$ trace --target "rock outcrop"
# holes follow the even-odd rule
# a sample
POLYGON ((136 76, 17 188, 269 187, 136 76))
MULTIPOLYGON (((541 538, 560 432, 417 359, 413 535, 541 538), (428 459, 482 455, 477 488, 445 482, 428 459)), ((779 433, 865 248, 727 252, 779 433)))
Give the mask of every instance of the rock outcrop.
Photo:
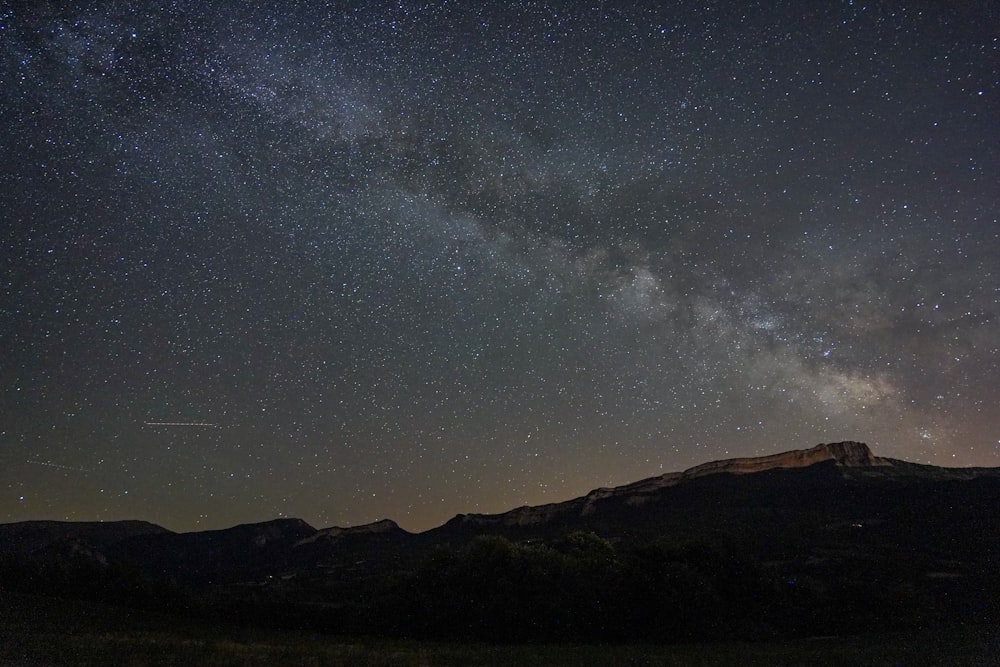
POLYGON ((705 463, 686 470, 680 475, 680 479, 688 479, 716 473, 749 474, 774 469, 786 469, 807 467, 821 462, 833 460, 840 466, 851 467, 884 466, 892 465, 890 461, 874 456, 866 444, 858 442, 848 441, 835 443, 821 444, 808 449, 795 450, 767 456, 729 459, 705 463))
POLYGON ((297 546, 355 536, 388 534, 392 533, 409 534, 394 521, 390 519, 383 519, 371 523, 349 527, 331 527, 319 530, 298 542, 297 546))

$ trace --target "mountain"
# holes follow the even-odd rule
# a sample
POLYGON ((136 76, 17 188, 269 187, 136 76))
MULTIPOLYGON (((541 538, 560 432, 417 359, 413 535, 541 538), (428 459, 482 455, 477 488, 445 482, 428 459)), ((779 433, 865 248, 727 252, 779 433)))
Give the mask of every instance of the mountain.
POLYGON ((69 595, 156 606, 167 600, 186 613, 360 633, 489 639, 637 639, 663 641, 714 636, 749 637, 907 628, 931 623, 1000 621, 1000 468, 942 468, 875 456, 863 442, 838 442, 761 457, 721 460, 611 488, 601 488, 567 501, 491 514, 460 514, 439 527, 414 535, 387 518, 364 526, 316 528, 298 519, 281 519, 220 530, 176 533, 146 522, 76 523, 42 521, 0 525, 0 587, 69 595))
POLYGON ((838 469, 847 468, 881 469, 895 467, 898 462, 874 456, 866 444, 848 441, 818 445, 809 449, 793 450, 769 456, 729 459, 705 463, 680 472, 673 472, 613 488, 598 488, 582 497, 563 502, 536 506, 524 506, 499 514, 461 514, 452 519, 447 526, 476 530, 487 527, 540 525, 555 522, 563 522, 596 514, 609 507, 621 505, 640 506, 652 501, 666 489, 700 478, 713 475, 746 475, 770 471, 800 469, 823 463, 833 463, 838 469))
MULTIPOLYGON (((361 526, 316 529, 300 519, 280 519, 219 530, 179 533, 143 521, 97 522, 33 521, 0 525, 0 552, 31 552, 67 539, 130 561, 141 562, 149 573, 207 580, 232 580, 309 562, 313 563, 351 551, 375 552, 463 539, 488 531, 523 537, 561 530, 599 528, 605 534, 615 534, 652 523, 661 528, 675 507, 701 504, 710 495, 715 508, 733 499, 723 489, 755 489, 757 505, 769 497, 767 485, 781 478, 783 487, 804 485, 806 494, 840 481, 855 489, 863 480, 901 483, 938 482, 1000 477, 1000 468, 942 468, 875 456, 865 443, 849 441, 832 443, 765 456, 719 460, 616 487, 595 489, 584 496, 561 502, 535 506, 524 506, 496 514, 459 514, 441 526, 419 534, 408 533, 388 518, 361 526), (746 478, 739 484, 733 478, 746 478)), ((742 496, 738 500, 753 505, 755 499, 742 496)))
POLYGON ((259 579, 269 576, 288 565, 294 545, 317 533, 316 529, 300 519, 291 518, 236 526, 228 529, 182 533, 166 532, 128 537, 110 546, 107 551, 110 557, 136 564, 151 577, 202 584, 220 584, 259 579))
POLYGON ((84 543, 95 549, 100 550, 131 537, 167 534, 172 534, 169 530, 155 524, 142 521, 81 522, 45 521, 25 521, 11 524, 0 524, 0 556, 12 554, 29 554, 62 541, 84 543))
POLYGON ((296 546, 300 546, 320 542, 334 543, 363 536, 390 535, 395 536, 412 534, 400 528, 393 520, 383 519, 372 523, 351 527, 332 527, 319 530, 308 537, 299 542, 296 546))
POLYGON ((707 463, 696 466, 681 473, 681 478, 686 479, 717 473, 746 474, 779 468, 785 469, 806 467, 825 461, 833 461, 839 466, 852 467, 892 466, 891 460, 874 456, 867 445, 859 442, 846 441, 836 443, 820 444, 810 449, 794 450, 768 456, 730 459, 707 463))

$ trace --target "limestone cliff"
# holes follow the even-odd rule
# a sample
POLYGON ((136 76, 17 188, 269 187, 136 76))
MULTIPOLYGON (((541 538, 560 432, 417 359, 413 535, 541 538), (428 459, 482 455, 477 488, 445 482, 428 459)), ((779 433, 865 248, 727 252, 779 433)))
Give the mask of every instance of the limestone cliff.
POLYGON ((881 466, 893 465, 889 460, 874 456, 866 444, 858 442, 847 441, 843 442, 822 444, 808 449, 794 450, 767 456, 729 459, 705 463, 686 470, 679 477, 685 479, 718 473, 745 474, 774 469, 802 468, 833 459, 839 466, 852 467, 881 466))
POLYGON ((696 478, 717 474, 752 474, 770 470, 802 468, 828 461, 834 461, 837 466, 850 468, 889 467, 894 465, 891 460, 874 456, 867 445, 859 442, 846 441, 821 444, 808 449, 794 450, 766 456, 728 459, 705 463, 680 472, 673 472, 616 487, 595 489, 582 497, 564 502, 537 506, 523 506, 498 515, 471 514, 458 516, 451 521, 459 524, 523 526, 546 523, 556 518, 574 515, 584 516, 593 513, 601 500, 618 497, 631 505, 641 505, 651 500, 657 491, 696 478))

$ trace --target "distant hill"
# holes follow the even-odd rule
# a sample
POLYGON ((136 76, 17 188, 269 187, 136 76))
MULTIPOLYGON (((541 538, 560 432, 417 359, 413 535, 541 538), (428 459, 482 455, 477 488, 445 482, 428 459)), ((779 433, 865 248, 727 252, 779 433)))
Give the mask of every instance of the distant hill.
POLYGON ((131 537, 168 534, 172 534, 169 530, 154 524, 143 521, 79 522, 45 521, 25 521, 11 524, 0 524, 0 556, 14 553, 29 554, 62 541, 77 540, 98 549, 102 549, 131 537))
POLYGON ((213 531, 175 533, 146 522, 77 523, 42 521, 0 525, 0 587, 112 599, 125 590, 124 603, 157 605, 168 599, 189 613, 344 632, 511 640, 582 638, 668 640, 692 638, 786 636, 911 628, 931 622, 980 622, 1000 616, 1000 468, 939 468, 875 456, 864 443, 840 442, 761 457, 720 460, 613 488, 600 488, 574 500, 492 514, 460 514, 437 528, 414 535, 388 519, 357 527, 316 529, 299 519, 283 519, 213 531))

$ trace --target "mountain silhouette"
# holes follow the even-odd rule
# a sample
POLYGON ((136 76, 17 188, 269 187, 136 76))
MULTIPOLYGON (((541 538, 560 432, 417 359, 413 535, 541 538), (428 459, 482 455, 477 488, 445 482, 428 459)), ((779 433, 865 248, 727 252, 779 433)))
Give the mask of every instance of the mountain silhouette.
POLYGON ((300 519, 280 519, 219 530, 178 533, 141 521, 98 523, 34 521, 0 525, 0 585, 55 594, 107 597, 118 590, 129 590, 128 602, 184 599, 183 609, 258 622, 300 625, 363 633, 509 639, 573 638, 592 631, 602 638, 695 638, 730 632, 751 637, 765 631, 777 635, 909 627, 939 619, 976 621, 1000 615, 1000 468, 942 468, 875 456, 863 442, 838 442, 766 456, 715 461, 548 505, 519 507, 499 514, 461 514, 431 530, 412 534, 388 519, 361 526, 316 529, 300 519), (665 635, 651 619, 663 616, 662 604, 701 605, 702 611, 673 619, 675 634, 665 635), (625 590, 632 591, 632 607, 619 607, 625 590), (730 630, 716 627, 724 609, 730 630), (889 607, 906 610, 891 618, 883 615, 889 607))

